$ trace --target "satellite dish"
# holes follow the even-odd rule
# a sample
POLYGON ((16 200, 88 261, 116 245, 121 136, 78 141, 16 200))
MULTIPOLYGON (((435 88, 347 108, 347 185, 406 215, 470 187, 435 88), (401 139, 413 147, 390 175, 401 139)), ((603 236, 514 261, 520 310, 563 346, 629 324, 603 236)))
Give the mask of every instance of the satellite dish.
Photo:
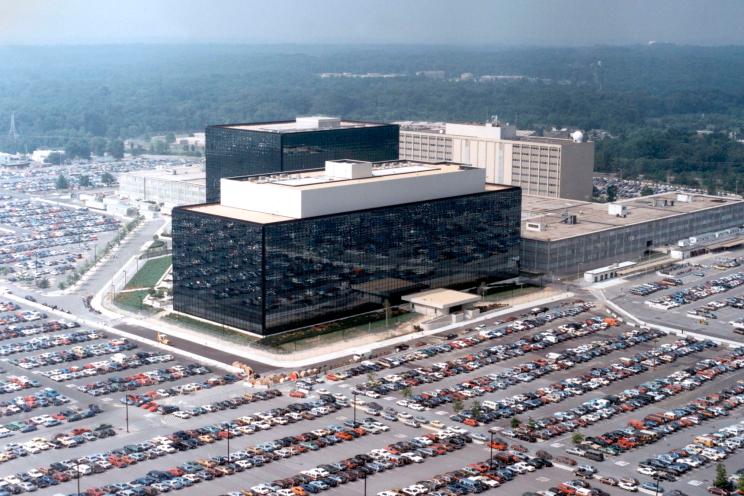
POLYGON ((575 141, 574 142, 580 143, 584 141, 584 135, 582 131, 578 130, 570 134, 571 138, 575 141))

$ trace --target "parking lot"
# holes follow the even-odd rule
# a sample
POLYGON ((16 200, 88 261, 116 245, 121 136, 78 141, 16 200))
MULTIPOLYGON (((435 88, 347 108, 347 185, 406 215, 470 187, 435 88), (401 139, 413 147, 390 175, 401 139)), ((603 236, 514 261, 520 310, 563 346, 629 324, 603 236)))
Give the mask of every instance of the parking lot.
POLYGON ((0 167, 0 268, 0 276, 11 282, 44 290, 54 290, 70 283, 74 272, 104 253, 108 243, 113 240, 124 223, 133 220, 120 218, 101 211, 88 208, 84 202, 77 199, 77 193, 115 195, 115 176, 120 173, 137 170, 145 170, 172 165, 199 163, 201 159, 162 157, 133 157, 121 160, 97 159, 90 161, 76 161, 60 164, 37 164, 23 168, 0 167), (71 189, 57 190, 57 181, 62 175, 67 181, 71 189))
POLYGON ((657 323, 680 329, 709 335, 720 338, 742 340, 742 334, 736 339, 735 328, 731 323, 744 319, 744 264, 744 250, 739 250, 720 255, 708 255, 687 263, 679 264, 672 272, 671 277, 666 277, 655 273, 633 278, 623 284, 608 287, 603 290, 607 298, 646 322, 657 323), (632 294, 635 289, 655 286, 662 288, 647 294, 632 294), (675 278, 678 285, 658 283, 675 278))
MULTIPOLYGON (((7 406, 0 430, 0 473, 6 493, 75 494, 78 482, 83 494, 154 494, 177 491, 182 494, 365 494, 405 494, 468 494, 499 486, 510 495, 549 490, 577 478, 569 462, 595 465, 599 475, 634 478, 641 484, 653 480, 636 469, 644 460, 690 444, 694 438, 737 422, 738 404, 724 411, 721 403, 710 404, 711 413, 696 424, 672 429, 654 442, 645 442, 598 462, 568 452, 575 432, 589 438, 625 428, 653 413, 673 409, 740 385, 739 351, 704 341, 686 339, 628 325, 599 306, 569 300, 530 312, 491 318, 474 326, 411 342, 409 349, 331 371, 326 375, 281 385, 274 390, 252 388, 246 381, 161 349, 153 349, 98 330, 86 329, 9 301, 0 305, 0 359, 6 375, 0 386, 0 407, 7 406), (496 439, 494 465, 489 468, 491 435, 496 439)), ((713 480, 714 464, 707 463, 661 485, 700 495, 713 480)), ((594 481, 590 483, 610 495, 625 494, 625 490, 594 481)), ((732 452, 724 459, 732 473, 741 468, 732 452)))

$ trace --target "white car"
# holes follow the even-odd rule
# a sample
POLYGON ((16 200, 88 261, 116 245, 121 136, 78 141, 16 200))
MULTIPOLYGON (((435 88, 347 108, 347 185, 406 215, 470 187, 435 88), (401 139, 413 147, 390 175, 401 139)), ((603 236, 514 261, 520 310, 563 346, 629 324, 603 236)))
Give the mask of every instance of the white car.
POLYGON ((631 492, 637 492, 638 490, 638 486, 634 484, 631 484, 621 481, 618 483, 618 487, 624 490, 631 492))

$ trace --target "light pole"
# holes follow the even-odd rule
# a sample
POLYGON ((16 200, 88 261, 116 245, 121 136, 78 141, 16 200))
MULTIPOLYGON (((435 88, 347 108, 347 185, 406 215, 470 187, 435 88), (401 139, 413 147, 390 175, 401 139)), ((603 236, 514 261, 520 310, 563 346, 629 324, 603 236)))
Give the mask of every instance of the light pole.
POLYGON ((489 469, 493 469, 493 441, 494 433, 490 431, 490 445, 489 443, 490 450, 489 469))
POLYGON ((125 417, 126 429, 126 433, 129 433, 129 417, 128 408, 130 399, 130 395, 126 395, 125 398, 125 417))
POLYGON ((363 480, 364 478, 364 496, 367 496, 367 476, 365 473, 363 480))
POLYGON ((353 392, 352 394, 353 398, 353 417, 354 427, 356 427, 356 413, 357 399, 356 399, 358 394, 357 392, 353 392))
POLYGON ((76 459, 76 472, 77 478, 76 476, 77 482, 77 495, 79 496, 81 492, 80 479, 81 475, 80 470, 80 463, 79 459, 80 458, 76 459))
POLYGON ((226 429, 227 435, 227 463, 230 464, 230 437, 231 435, 230 430, 230 426, 228 425, 226 429))

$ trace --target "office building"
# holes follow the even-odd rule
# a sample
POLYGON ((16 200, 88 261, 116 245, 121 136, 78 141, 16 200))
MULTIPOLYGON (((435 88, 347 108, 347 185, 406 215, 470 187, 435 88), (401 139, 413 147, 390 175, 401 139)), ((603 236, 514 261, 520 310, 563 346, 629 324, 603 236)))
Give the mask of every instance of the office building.
POLYGON ((523 269, 553 275, 578 275, 586 271, 611 264, 639 259, 657 250, 665 251, 681 239, 744 224, 744 201, 737 197, 720 197, 695 194, 662 193, 608 204, 582 202, 531 196, 523 196, 522 245, 520 260, 523 269))
POLYGON ((176 206, 204 203, 206 196, 205 168, 198 166, 175 166, 163 169, 141 170, 124 173, 119 176, 119 182, 118 197, 136 201, 143 201, 161 204, 168 210, 176 206))
POLYGON ((173 210, 173 276, 174 310, 262 335, 310 325, 399 303, 401 297, 424 289, 473 287, 484 281, 503 280, 518 274, 520 188, 485 183, 485 170, 451 163, 423 163, 411 161, 368 162, 341 160, 327 162, 325 168, 285 174, 247 176, 221 179, 221 202, 181 207, 173 210))
POLYGON ((519 132, 514 125, 490 123, 484 125, 418 122, 400 122, 400 159, 432 161, 452 161, 486 169, 486 181, 520 186, 525 194, 590 201, 592 197, 592 181, 594 158, 594 144, 583 140, 581 133, 574 133, 572 139, 551 138, 534 136, 519 132))
POLYGON ((299 117, 293 121, 287 121, 209 126, 206 131, 207 202, 219 201, 221 178, 257 174, 270 174, 281 172, 322 168, 327 160, 346 159, 373 161, 393 160, 398 158, 398 125, 343 120, 330 117, 299 117))

